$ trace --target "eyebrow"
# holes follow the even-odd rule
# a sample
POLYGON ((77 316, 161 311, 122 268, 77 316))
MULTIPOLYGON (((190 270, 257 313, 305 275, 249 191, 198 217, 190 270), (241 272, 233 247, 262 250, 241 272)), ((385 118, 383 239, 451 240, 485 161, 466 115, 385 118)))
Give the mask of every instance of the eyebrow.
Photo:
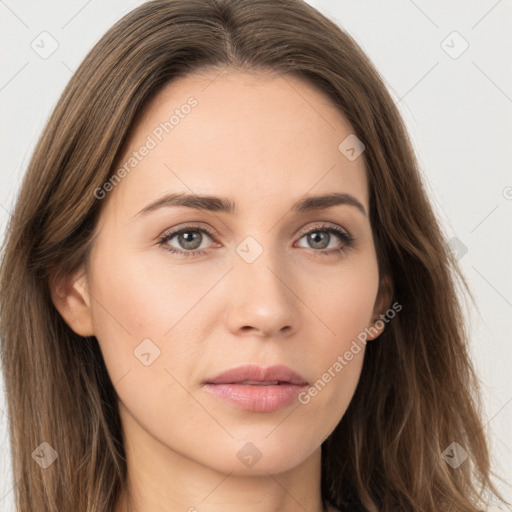
MULTIPOLYGON (((203 195, 180 193, 172 193, 163 196, 155 201, 147 205, 134 216, 146 215, 162 208, 180 206, 198 210, 232 214, 237 214, 236 204, 227 198, 208 195, 203 195)), ((367 216, 366 210, 359 200, 347 193, 331 193, 322 195, 310 196, 301 199, 292 206, 291 210, 296 213, 302 213, 330 208, 334 206, 343 205, 353 206, 365 216, 367 216)))

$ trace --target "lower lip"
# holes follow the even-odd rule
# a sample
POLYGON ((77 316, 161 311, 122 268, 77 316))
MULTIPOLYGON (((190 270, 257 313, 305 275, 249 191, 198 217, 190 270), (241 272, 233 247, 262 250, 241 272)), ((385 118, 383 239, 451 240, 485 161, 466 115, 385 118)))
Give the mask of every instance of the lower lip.
POLYGON ((307 388, 307 385, 282 384, 278 385, 256 385, 234 384, 213 384, 209 383, 204 385, 207 390, 219 398, 233 405, 238 408, 255 412, 272 412, 288 405, 295 401, 300 392, 307 388))

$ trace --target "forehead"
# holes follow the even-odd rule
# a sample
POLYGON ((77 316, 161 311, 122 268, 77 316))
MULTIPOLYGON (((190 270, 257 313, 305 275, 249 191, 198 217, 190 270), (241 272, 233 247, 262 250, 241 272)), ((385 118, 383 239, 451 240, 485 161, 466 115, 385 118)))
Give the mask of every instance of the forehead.
POLYGON ((131 135, 124 153, 118 161, 116 169, 125 168, 125 176, 109 195, 131 216, 149 200, 168 192, 183 192, 201 194, 220 194, 233 197, 240 206, 262 200, 282 202, 286 197, 296 200, 308 192, 317 193, 334 190, 354 194, 367 207, 366 176, 363 157, 350 162, 339 149, 340 143, 354 132, 350 124, 324 93, 301 77, 258 72, 227 71, 211 70, 185 76, 165 86, 144 109, 131 135))

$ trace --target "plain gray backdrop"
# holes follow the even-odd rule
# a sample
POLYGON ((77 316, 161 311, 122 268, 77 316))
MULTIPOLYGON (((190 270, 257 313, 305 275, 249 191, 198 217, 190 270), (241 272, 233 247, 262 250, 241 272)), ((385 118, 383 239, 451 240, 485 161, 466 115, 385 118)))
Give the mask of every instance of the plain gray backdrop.
MULTIPOLYGON (((383 77, 406 122, 418 155, 427 187, 451 247, 457 251, 460 263, 476 299, 477 308, 469 305, 467 314, 471 335, 471 350, 484 391, 486 431, 490 438, 495 470, 512 484, 512 440, 510 435, 512 420, 512 278, 512 175, 511 171, 512 95, 512 0, 446 1, 402 0, 386 1, 308 0, 311 4, 347 30, 367 53, 383 77)), ((1 143, 0 150, 0 233, 2 237, 31 153, 49 115, 65 85, 89 49, 112 24, 141 2, 85 0, 0 0, 1 47, 0 86, 1 143)), ((0 394, 0 512, 14 511, 8 435, 8 420, 2 380, 0 394)), ((498 484, 508 500, 512 500, 512 488, 498 484)))

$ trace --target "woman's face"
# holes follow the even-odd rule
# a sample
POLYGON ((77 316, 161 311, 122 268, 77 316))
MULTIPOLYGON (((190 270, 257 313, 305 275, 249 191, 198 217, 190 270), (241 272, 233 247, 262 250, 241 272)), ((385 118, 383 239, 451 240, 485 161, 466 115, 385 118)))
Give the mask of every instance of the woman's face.
POLYGON ((110 377, 118 394, 123 427, 130 449, 162 457, 178 457, 227 473, 271 473, 289 470, 319 452, 320 446, 342 418, 357 386, 364 355, 364 345, 356 339, 383 311, 379 301, 379 274, 369 218, 369 197, 363 160, 351 137, 352 127, 321 93, 297 77, 232 72, 219 75, 215 72, 191 75, 169 85, 147 107, 119 163, 121 181, 108 186, 90 260, 86 299, 91 328, 101 347, 110 377), (262 367, 248 373, 243 371, 216 379, 221 373, 248 364, 262 367), (339 193, 338 200, 315 201, 310 198, 339 193), (266 368, 277 365, 290 370, 265 373, 266 368), (186 199, 193 194, 211 199, 186 199))

